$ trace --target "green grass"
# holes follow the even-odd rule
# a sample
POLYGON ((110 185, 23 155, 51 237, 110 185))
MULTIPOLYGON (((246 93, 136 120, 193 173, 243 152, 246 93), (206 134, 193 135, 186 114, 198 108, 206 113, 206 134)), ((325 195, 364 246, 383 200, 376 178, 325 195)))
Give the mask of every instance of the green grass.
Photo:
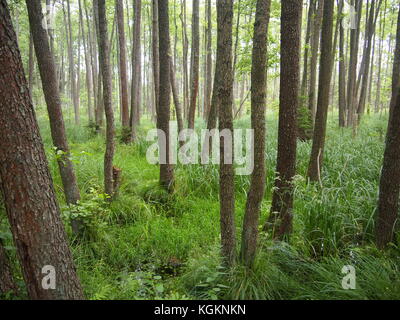
MULTIPOLYGON (((295 180, 295 207, 294 232, 289 244, 271 242, 267 234, 261 232, 257 259, 253 269, 249 270, 239 265, 231 270, 221 268, 219 248, 218 166, 176 166, 176 192, 171 196, 158 187, 158 166, 148 164, 145 157, 148 144, 144 139, 147 130, 153 126, 148 120, 143 120, 139 133, 139 142, 133 146, 117 144, 114 163, 123 171, 122 185, 117 199, 109 205, 98 205, 90 226, 93 232, 91 238, 71 245, 80 278, 88 299, 354 299, 400 299, 399 249, 395 246, 385 253, 377 251, 373 244, 373 229, 387 118, 377 115, 365 116, 357 136, 353 138, 351 129, 340 129, 330 113, 322 178, 322 187, 318 184, 307 184, 305 178, 311 146, 310 142, 298 142, 298 175, 295 180), (356 290, 345 290, 341 288, 342 266, 351 264, 356 268, 356 290)), ((103 191, 103 172, 104 136, 94 136, 88 128, 75 126, 66 120, 68 136, 85 210, 91 211, 103 191)), ((266 166, 267 171, 265 200, 262 205, 260 224, 268 217, 276 161, 277 115, 269 112, 267 118, 266 166)), ((64 203, 60 178, 52 149, 47 118, 42 115, 39 120, 42 134, 59 201, 64 203)), ((239 242, 249 177, 237 176, 235 181, 237 238, 239 242)), ((249 117, 235 122, 235 127, 248 128, 250 123, 249 117)), ((15 262, 16 277, 21 278, 15 262)), ((197 120, 197 125, 204 126, 204 122, 197 120)), ((6 230, 4 220, 0 225, 6 230)))

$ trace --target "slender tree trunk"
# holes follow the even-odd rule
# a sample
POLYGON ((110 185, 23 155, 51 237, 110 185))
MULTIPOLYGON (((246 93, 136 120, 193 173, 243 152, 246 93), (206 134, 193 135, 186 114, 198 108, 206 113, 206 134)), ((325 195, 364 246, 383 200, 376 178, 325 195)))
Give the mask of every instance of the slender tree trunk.
POLYGON ((281 239, 290 234, 292 229, 293 187, 292 180, 295 174, 296 166, 297 110, 299 101, 298 96, 300 84, 300 59, 301 37, 302 0, 282 0, 281 17, 281 52, 280 101, 279 120, 278 149, 275 185, 272 201, 270 216, 266 227, 273 226, 273 237, 281 239))
POLYGON ((192 53, 191 76, 191 90, 189 111, 188 128, 193 129, 194 125, 196 111, 196 107, 197 97, 199 89, 199 47, 200 43, 199 26, 199 0, 193 0, 192 23, 192 53))
POLYGON ((112 84, 110 58, 107 24, 105 0, 94 0, 98 2, 99 39, 99 59, 103 82, 103 97, 106 120, 106 148, 104 160, 104 177, 105 193, 112 197, 114 192, 113 187, 113 160, 115 144, 114 139, 115 132, 114 125, 114 117, 112 105, 112 84))
POLYGON ((75 119, 75 124, 79 124, 80 120, 79 109, 79 95, 78 97, 76 78, 74 58, 73 49, 73 42, 72 31, 71 16, 70 1, 67 1, 67 13, 68 35, 69 39, 68 44, 68 50, 69 60, 70 76, 71 90, 74 109, 75 119))
POLYGON ((206 117, 208 117, 210 110, 211 99, 212 87, 212 29, 211 0, 207 0, 207 28, 206 35, 207 33, 206 56, 206 68, 205 91, 205 100, 204 109, 206 117))
POLYGON ((375 233, 376 237, 376 241, 378 248, 382 249, 386 248, 389 243, 393 241, 393 237, 396 226, 396 222, 398 219, 400 187, 400 172, 398 169, 400 165, 400 86, 399 82, 400 60, 399 56, 400 54, 400 7, 399 9, 397 28, 395 58, 393 67, 392 90, 392 99, 390 107, 390 114, 386 139, 386 144, 380 181, 379 192, 378 210, 376 220, 375 233))
POLYGON ((159 87, 160 83, 159 79, 160 75, 159 70, 160 66, 159 65, 159 41, 158 28, 159 30, 158 23, 158 0, 152 0, 152 46, 153 78, 155 98, 155 106, 156 114, 158 111, 159 87))
MULTIPOLYGON (((67 204, 76 204, 80 198, 80 194, 72 162, 71 163, 69 148, 66 135, 63 117, 60 95, 58 89, 55 65, 53 56, 51 52, 46 30, 42 28, 42 9, 40 1, 34 1, 26 0, 28 11, 29 21, 34 44, 45 98, 49 117, 52 140, 56 149, 58 164, 67 204)), ((75 233, 79 233, 80 224, 76 222, 72 224, 75 233)))
POLYGON ((251 119, 254 136, 253 144, 254 148, 254 168, 252 174, 250 187, 247 198, 243 227, 242 238, 241 254, 243 262, 250 267, 253 263, 256 252, 258 233, 258 226, 261 203, 264 195, 265 187, 265 120, 266 98, 266 79, 267 75, 266 71, 267 63, 267 44, 268 26, 270 14, 270 0, 258 0, 257 3, 254 27, 251 82, 252 82, 251 100, 252 110, 251 119))
POLYGON ((127 70, 126 51, 125 29, 124 22, 124 15, 123 0, 116 0, 116 7, 119 42, 119 51, 120 77, 121 89, 121 93, 122 127, 129 127, 129 113, 128 90, 127 70))
POLYGON ((317 12, 314 18, 312 30, 311 45, 311 59, 310 66, 311 70, 310 74, 309 97, 309 111, 311 116, 312 128, 315 122, 316 106, 317 88, 316 89, 317 81, 317 75, 318 67, 317 69, 318 61, 319 43, 321 31, 321 27, 322 19, 323 12, 324 0, 318 0, 318 7, 317 12))
POLYGON ((324 6, 323 22, 321 40, 321 47, 320 70, 319 79, 318 102, 311 155, 308 170, 308 176, 311 181, 320 181, 320 177, 323 160, 326 130, 327 118, 332 70, 332 44, 334 1, 325 1, 324 6))
POLYGON ((178 93, 176 85, 175 70, 175 68, 173 64, 172 58, 171 56, 170 67, 170 76, 171 88, 173 96, 173 98, 175 106, 176 116, 178 128, 178 132, 182 132, 183 128, 182 107, 180 102, 178 93))
MULTIPOLYGON (((1 188, 4 193, 4 201, 8 218, 20 261, 23 275, 30 299, 82 299, 83 295, 70 251, 68 247, 66 234, 60 216, 60 212, 46 158, 45 153, 28 88, 28 84, 24 74, 22 62, 15 32, 13 28, 6 0, 0 0, 0 64, 2 68, 0 75, 0 134, 2 138, 0 142, 0 172, 1 188), (56 283, 55 289, 47 290, 42 285, 45 280, 42 272, 46 266, 55 271, 56 283)), ((27 1, 30 6, 40 5, 39 1, 27 1)))
POLYGON ((345 42, 345 34, 343 24, 343 18, 342 14, 344 5, 344 0, 339 0, 338 11, 339 9, 339 15, 341 16, 340 20, 339 33, 339 88, 339 127, 344 127, 346 123, 346 75, 345 54, 345 50, 344 46, 345 42))
POLYGON ((170 95, 171 91, 170 82, 170 49, 169 24, 168 1, 158 0, 159 41, 159 65, 160 69, 159 88, 159 99, 157 127, 160 130, 165 134, 165 145, 162 145, 162 139, 159 139, 160 146, 160 150, 164 149, 164 152, 166 156, 166 163, 160 164, 160 182, 161 186, 171 192, 173 191, 174 183, 174 177, 173 166, 170 162, 170 146, 169 131, 170 109, 170 95))
POLYGON ((131 104, 130 124, 131 128, 131 136, 132 140, 136 140, 136 127, 140 121, 140 113, 141 91, 141 40, 141 0, 135 0, 134 13, 133 43, 132 56, 132 68, 133 72, 132 77, 131 104))
POLYGON ((216 93, 218 102, 220 141, 220 218, 221 232, 222 256, 226 265, 230 266, 234 264, 236 253, 235 229, 234 214, 235 210, 234 193, 233 140, 233 121, 232 117, 233 97, 233 80, 232 57, 232 35, 233 13, 233 0, 221 0, 217 2, 217 21, 218 25, 217 40, 217 49, 216 72, 220 74, 217 86, 213 86, 216 93), (222 133, 226 133, 228 137, 223 138, 222 133))

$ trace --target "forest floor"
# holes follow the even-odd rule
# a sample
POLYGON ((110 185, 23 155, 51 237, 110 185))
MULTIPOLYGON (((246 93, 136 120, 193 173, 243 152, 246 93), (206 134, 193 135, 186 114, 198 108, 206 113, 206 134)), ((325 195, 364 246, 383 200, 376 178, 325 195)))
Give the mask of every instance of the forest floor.
MULTIPOLYGON (((312 142, 298 142, 298 174, 295 180, 294 232, 288 244, 271 242, 268 234, 261 232, 259 251, 254 268, 250 271, 239 265, 229 271, 221 267, 219 255, 219 229, 218 166, 176 165, 176 192, 170 196, 158 187, 159 167, 146 162, 146 151, 150 143, 145 141, 146 131, 154 126, 149 120, 143 120, 139 130, 139 141, 134 145, 117 144, 114 164, 122 170, 122 184, 117 198, 110 204, 105 204, 103 192, 103 173, 104 137, 95 135, 89 127, 75 126, 70 119, 66 121, 68 136, 82 197, 80 204, 72 209, 65 206, 56 159, 52 147, 48 122, 44 110, 39 110, 39 121, 54 182, 71 242, 71 247, 87 299, 352 299, 400 299, 400 248, 394 246, 383 254, 373 246, 373 229, 387 120, 387 115, 365 115, 356 137, 352 137, 352 130, 337 128, 336 115, 330 113, 321 183, 306 184, 305 176, 312 142), (87 226, 86 239, 73 239, 68 221, 73 216, 80 216, 87 226), (354 266, 356 273, 356 290, 342 289, 342 268, 346 265, 354 266)), ((269 211, 276 159, 277 115, 271 111, 267 116, 267 183, 260 224, 266 220, 269 211)), ((236 219, 238 247, 249 180, 249 176, 236 176, 236 219)), ((3 213, 0 219, 0 236, 6 239, 14 261, 18 282, 23 285, 3 213)), ((247 117, 234 123, 237 128, 249 128, 251 120, 247 117)), ((198 127, 204 126, 203 122, 197 121, 198 127)))

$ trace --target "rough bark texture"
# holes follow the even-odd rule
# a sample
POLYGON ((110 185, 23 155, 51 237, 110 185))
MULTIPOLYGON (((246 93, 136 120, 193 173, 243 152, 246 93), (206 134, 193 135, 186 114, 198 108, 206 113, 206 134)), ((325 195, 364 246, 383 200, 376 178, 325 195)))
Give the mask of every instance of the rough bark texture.
POLYGON ((400 33, 400 6, 399 8, 399 12, 397 24, 397 32, 395 49, 394 56, 393 64, 392 81, 392 95, 390 103, 389 119, 391 119, 392 113, 395 107, 396 99, 397 95, 397 91, 400 87, 400 39, 399 41, 400 33))
POLYGON ((159 93, 158 121, 157 119, 158 129, 163 131, 166 136, 166 146, 160 146, 160 148, 166 148, 166 154, 167 164, 160 164, 160 185, 171 192, 173 189, 174 180, 173 165, 169 164, 169 131, 170 109, 170 95, 171 91, 170 84, 170 51, 169 24, 168 1, 160 0, 158 2, 159 37, 159 60, 160 74, 159 93))
POLYGON ((103 95, 104 107, 106 118, 106 148, 104 160, 104 175, 105 193, 111 196, 113 195, 113 160, 115 144, 114 139, 115 132, 114 123, 114 117, 112 105, 112 83, 109 50, 109 46, 105 5, 105 0, 97 0, 98 2, 99 39, 99 59, 103 82, 103 95))
MULTIPOLYGON (((217 71, 220 75, 221 82, 217 87, 217 99, 219 102, 219 131, 228 130, 233 135, 233 121, 232 117, 233 97, 233 81, 232 58, 232 33, 233 11, 233 0, 220 0, 217 4, 217 21, 218 25, 217 40, 217 56, 216 65, 217 71)), ((225 148, 232 154, 232 162, 233 164, 233 138, 231 144, 221 136, 220 141, 220 217, 221 231, 222 255, 225 264, 229 266, 233 264, 235 260, 235 230, 234 213, 235 209, 234 204, 234 168, 225 157, 225 148)))
MULTIPOLYGON (((395 57, 396 62, 393 68, 393 92, 392 97, 396 96, 396 102, 391 105, 390 115, 386 140, 386 145, 380 181, 379 192, 378 210, 377 214, 375 230, 377 247, 383 249, 393 240, 393 236, 399 211, 400 179, 400 172, 399 168, 400 164, 400 102, 399 69, 399 58, 395 57)), ((398 26, 396 40, 396 51, 400 49, 400 9, 399 11, 398 26)))
POLYGON ((320 68, 319 81, 318 100, 312 148, 309 166, 308 169, 308 176, 311 181, 316 181, 320 180, 320 173, 322 166, 325 141, 327 117, 329 103, 329 99, 332 70, 332 47, 333 23, 334 1, 325 1, 323 13, 323 22, 321 40, 321 49, 320 68))
POLYGON ((268 28, 271 0, 258 0, 256 10, 253 41, 252 63, 251 84, 252 82, 251 95, 251 117, 252 127, 254 131, 254 139, 253 143, 254 149, 254 167, 251 178, 251 183, 247 198, 243 227, 241 253, 242 259, 247 265, 252 266, 256 251, 258 232, 258 226, 261 203, 264 195, 265 187, 265 120, 266 98, 266 84, 267 42, 268 28))
MULTIPOLYGON (((43 17, 41 3, 40 1, 34 1, 26 0, 28 10, 29 20, 31 32, 33 39, 39 69, 42 82, 42 86, 47 106, 50 123, 51 134, 53 143, 56 149, 58 164, 67 204, 75 204, 80 198, 80 194, 73 166, 70 157, 69 148, 66 135, 61 102, 54 60, 50 47, 46 30, 42 26, 42 21, 43 17)), ((78 232, 79 224, 73 223, 74 232, 78 232)))
POLYGON ((31 299, 79 299, 84 298, 82 292, 70 251, 68 247, 65 231, 60 217, 60 213, 40 134, 23 69, 22 61, 18 47, 16 35, 13 29, 6 1, 0 0, 0 64, 2 68, 0 75, 0 148, 0 178, 4 195, 4 201, 8 218, 20 261, 28 293, 31 299), (55 267, 56 277, 56 290, 45 290, 42 286, 42 268, 47 265, 55 267))
POLYGON ((123 0, 116 0, 116 7, 117 21, 119 41, 119 54, 120 74, 121 96, 121 102, 122 124, 123 127, 129 127, 129 113, 128 90, 127 70, 126 49, 125 31, 124 20, 124 15, 123 0))
POLYGON ((281 16, 281 54, 280 99, 279 120, 278 149, 275 187, 272 199, 271 211, 268 223, 273 224, 273 236, 279 238, 283 237, 291 232, 292 228, 293 189, 292 180, 295 174, 296 166, 296 134, 298 101, 298 95, 300 83, 300 56, 301 34, 302 0, 291 1, 286 0, 282 1, 281 16))
POLYGON ((199 49, 200 44, 199 23, 199 0, 193 0, 192 25, 192 53, 191 76, 191 87, 190 102, 188 120, 188 128, 193 129, 194 127, 195 115, 196 111, 197 97, 199 89, 199 49))
POLYGON ((17 287, 14 281, 12 273, 10 266, 8 257, 2 242, 0 238, 0 296, 3 294, 12 293, 16 294, 17 292, 17 287))

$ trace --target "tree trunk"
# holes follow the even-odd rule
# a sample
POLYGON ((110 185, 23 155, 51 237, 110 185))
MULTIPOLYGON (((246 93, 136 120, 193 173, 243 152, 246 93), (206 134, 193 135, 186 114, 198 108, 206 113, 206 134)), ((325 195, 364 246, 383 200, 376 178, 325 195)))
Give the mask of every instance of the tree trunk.
POLYGON ((345 50, 344 46, 345 42, 345 34, 343 24, 343 18, 342 14, 344 5, 344 0, 339 0, 339 15, 341 16, 339 30, 339 89, 339 127, 344 127, 346 123, 346 93, 345 89, 346 81, 346 75, 345 54, 345 50))
MULTIPOLYGON (((23 276, 30 299, 82 299, 83 295, 69 248, 68 248, 66 235, 60 216, 60 212, 46 158, 45 153, 28 88, 28 84, 25 77, 21 58, 6 1, 0 0, 0 64, 2 68, 0 75, 0 134, 2 138, 0 144, 0 172, 1 188, 4 193, 4 201, 8 218, 22 268, 23 276), (55 269, 56 283, 55 289, 47 290, 43 285, 46 281, 43 271, 45 266, 51 266, 55 269)), ((27 1, 30 6, 37 6, 39 2, 27 1)))
POLYGON ((324 0, 318 0, 318 7, 317 12, 314 18, 312 30, 311 47, 311 59, 310 66, 311 70, 310 74, 309 97, 309 110, 311 118, 311 124, 312 124, 311 128, 313 128, 315 121, 316 107, 317 87, 316 89, 317 81, 318 61, 319 43, 321 31, 322 16, 323 14, 324 0))
MULTIPOLYGON (((42 86, 46 102, 49 117, 52 140, 55 147, 58 161, 58 165, 64 189, 64 192, 67 204, 76 204, 80 198, 80 194, 72 162, 71 163, 69 148, 66 135, 61 103, 60 94, 58 89, 55 65, 53 56, 51 52, 46 30, 42 26, 43 17, 42 13, 42 9, 40 1, 34 1, 26 0, 28 11, 30 27, 32 35, 39 69, 42 82, 42 86)), ((75 233, 79 233, 80 224, 74 221, 72 226, 75 233)))
POLYGON ((159 87, 160 83, 159 79, 160 75, 159 70, 160 66, 159 65, 159 39, 158 28, 159 30, 158 21, 158 0, 152 0, 152 51, 153 73, 153 78, 155 98, 155 106, 156 114, 158 111, 159 87))
POLYGON ((124 15, 123 0, 116 0, 116 9, 118 30, 119 42, 119 53, 120 75, 121 93, 122 127, 129 127, 129 113, 128 90, 127 70, 126 51, 125 29, 124 22, 124 15))
POLYGON ((323 160, 323 156, 324 150, 329 99, 332 70, 332 57, 333 53, 332 49, 333 19, 334 5, 334 1, 325 1, 323 12, 323 22, 321 40, 321 48, 320 69, 319 80, 318 101, 316 118, 314 131, 312 148, 309 166, 308 169, 308 176, 311 181, 320 181, 320 177, 323 160))
POLYGON ((189 111, 188 124, 188 129, 193 129, 194 125, 196 110, 197 97, 199 89, 199 47, 200 43, 199 26, 199 0, 193 0, 192 23, 192 53, 191 76, 191 90, 189 111))
POLYGON ((113 160, 115 144, 114 139, 115 132, 114 131, 114 117, 112 105, 112 84, 110 60, 110 56, 108 36, 105 0, 94 0, 98 2, 99 39, 99 59, 103 82, 103 95, 104 107, 106 118, 106 148, 104 160, 104 177, 105 193, 112 197, 113 195, 113 160))
POLYGON ((244 263, 251 267, 253 263, 256 252, 258 233, 258 226, 261 203, 264 195, 265 187, 265 120, 266 98, 266 86, 267 48, 267 44, 268 26, 270 14, 270 0, 258 0, 257 3, 254 30, 252 60, 252 71, 251 80, 252 84, 251 97, 252 112, 251 117, 252 127, 254 131, 254 138, 253 142, 254 150, 254 168, 252 174, 250 187, 247 198, 243 227, 242 238, 241 256, 244 263))
POLYGON ((232 136, 232 139, 220 137, 220 218, 221 232, 222 256, 226 265, 230 266, 234 264, 236 254, 235 243, 235 230, 234 213, 235 209, 234 194, 233 140, 233 121, 232 117, 233 97, 233 80, 232 57, 232 34, 233 12, 233 0, 221 0, 217 2, 217 20, 218 26, 216 72, 220 74, 219 83, 214 88, 219 106, 218 110, 219 114, 219 128, 220 134, 223 131, 232 136), (227 154, 225 159, 225 151, 227 154))
POLYGON ((170 95, 171 91, 170 82, 170 49, 169 24, 168 1, 158 0, 159 41, 159 65, 160 69, 159 88, 159 102, 157 118, 157 128, 165 134, 165 145, 162 145, 162 139, 159 139, 160 147, 160 153, 163 148, 166 156, 166 163, 160 164, 160 185, 171 193, 173 191, 174 183, 174 178, 173 165, 169 163, 170 157, 169 152, 170 147, 169 130, 170 108, 170 95))
POLYGON ((389 243, 393 241, 393 237, 396 226, 396 222, 398 218, 399 206, 400 184, 400 173, 399 169, 400 163, 400 88, 399 80, 400 60, 400 7, 399 10, 397 28, 396 45, 393 69, 392 86, 392 99, 390 109, 390 114, 386 139, 386 144, 380 181, 379 192, 378 210, 376 220, 375 232, 377 247, 381 249, 386 248, 389 243))
POLYGON ((273 226, 273 237, 281 239, 290 234, 292 229, 293 189, 292 180, 295 174, 296 166, 297 111, 299 102, 298 95, 300 83, 300 56, 301 34, 302 4, 301 0, 293 1, 289 0, 282 1, 281 16, 281 50, 280 103, 279 118, 278 149, 275 185, 272 201, 270 216, 266 227, 273 226))
POLYGON ((136 127, 140 121, 140 112, 141 90, 141 36, 141 0, 135 0, 134 13, 133 41, 132 56, 132 68, 133 72, 132 77, 131 102, 130 127, 131 125, 131 136, 132 140, 136 140, 136 127))
POLYGON ((207 33, 206 56, 206 68, 205 91, 205 98, 204 109, 206 117, 208 117, 210 110, 211 99, 212 85, 212 29, 211 0, 207 0, 207 28, 206 35, 207 33))
POLYGON ((71 16, 70 1, 67 1, 67 14, 68 34, 69 38, 68 45, 69 64, 70 72, 70 76, 71 90, 74 109, 75 119, 75 124, 79 124, 80 120, 79 109, 79 101, 78 90, 76 80, 75 67, 73 49, 73 42, 72 31, 71 16))

